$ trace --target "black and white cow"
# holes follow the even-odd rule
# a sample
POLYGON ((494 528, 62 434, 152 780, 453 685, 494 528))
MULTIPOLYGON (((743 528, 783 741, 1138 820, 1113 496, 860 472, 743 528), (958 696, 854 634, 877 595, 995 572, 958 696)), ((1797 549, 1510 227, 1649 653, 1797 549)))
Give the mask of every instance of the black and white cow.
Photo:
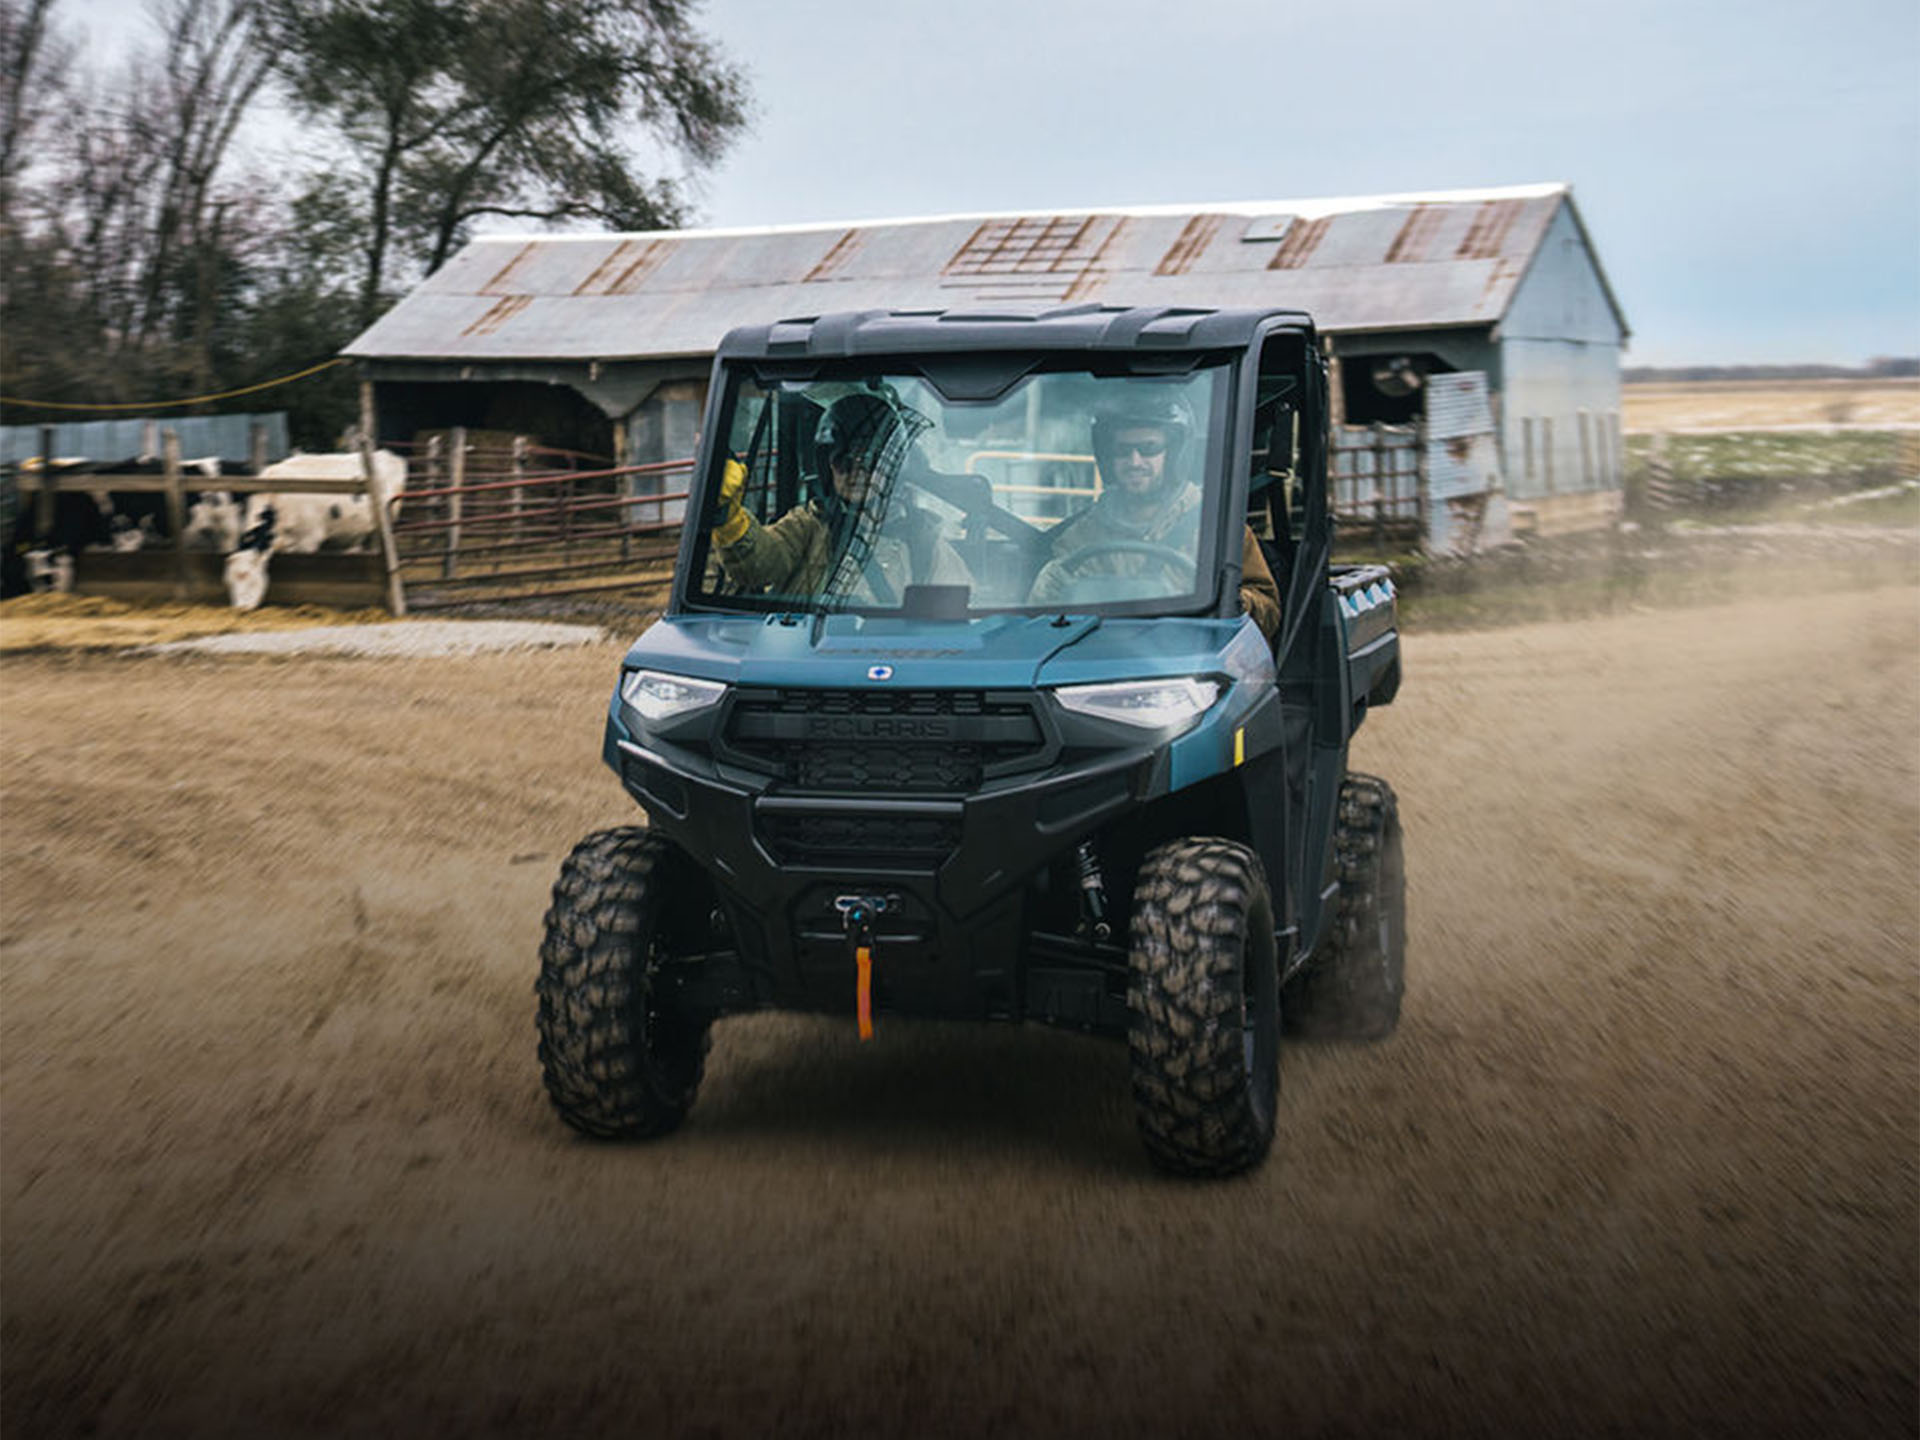
MULTIPOLYGON (((251 495, 246 503, 243 536, 226 560, 225 581, 232 606, 246 611, 258 607, 266 596, 270 557, 276 553, 315 553, 322 550, 362 550, 369 548, 378 529, 373 504, 384 504, 403 493, 407 477, 406 460, 391 451, 377 450, 372 455, 372 500, 366 495, 302 493, 295 488, 251 495)), ((358 452, 295 455, 260 472, 262 477, 285 481, 291 488, 301 480, 357 479, 364 473, 358 452)))

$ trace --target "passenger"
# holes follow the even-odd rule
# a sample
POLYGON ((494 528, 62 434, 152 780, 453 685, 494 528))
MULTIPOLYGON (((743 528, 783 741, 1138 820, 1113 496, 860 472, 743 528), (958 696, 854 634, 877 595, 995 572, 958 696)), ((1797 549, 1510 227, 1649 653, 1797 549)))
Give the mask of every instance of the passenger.
POLYGON ((737 583, 777 594, 814 597, 828 595, 887 606, 898 605, 908 584, 971 586, 972 574, 941 532, 937 517, 912 505, 896 478, 914 432, 890 400, 877 394, 857 391, 832 402, 815 429, 815 455, 832 481, 828 493, 801 504, 768 525, 746 510, 743 500, 747 471, 739 461, 728 460, 721 487, 722 519, 711 531, 716 553, 725 573, 737 583))
MULTIPOLYGON (((1196 441, 1192 411, 1177 395, 1139 397, 1096 414, 1092 427, 1093 449, 1104 484, 1100 499, 1053 531, 1054 557, 1039 571, 1030 594, 1030 603, 1048 605, 1071 599, 1078 582, 1085 576, 1164 577, 1171 588, 1189 590, 1198 546, 1202 490, 1190 476, 1191 451, 1196 441), (1184 559, 1185 569, 1176 571, 1174 561, 1184 559)), ((1251 526, 1245 529, 1240 587, 1241 610, 1251 616, 1271 646, 1280 632, 1280 593, 1251 526)))

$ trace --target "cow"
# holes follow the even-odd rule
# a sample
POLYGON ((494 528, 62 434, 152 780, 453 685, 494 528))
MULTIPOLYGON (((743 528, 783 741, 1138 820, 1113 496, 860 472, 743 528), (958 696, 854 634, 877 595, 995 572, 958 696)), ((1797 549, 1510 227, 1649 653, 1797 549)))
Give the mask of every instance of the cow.
POLYGON ((187 548, 229 553, 236 549, 245 526, 245 505, 230 490, 199 492, 193 496, 186 515, 185 536, 187 548))
MULTIPOLYGON (((50 462, 30 456, 5 473, 4 536, 0 538, 0 598, 39 589, 70 590, 77 556, 89 551, 127 552, 167 544, 171 532, 166 494, 154 491, 60 489, 46 499, 21 495, 16 477, 45 471, 57 477, 162 474, 163 463, 144 456, 129 460, 103 461, 82 457, 56 457, 50 462)), ((188 547, 224 551, 234 549, 243 526, 242 508, 228 491, 189 491, 185 535, 188 547)), ((218 456, 179 461, 181 476, 217 480, 222 470, 218 456)))
MULTIPOLYGON (((110 548, 123 553, 168 544, 171 534, 167 497, 162 493, 150 491, 119 491, 102 499, 109 506, 110 548)), ((237 522, 223 543, 210 536, 197 545, 190 515, 207 494, 232 496, 226 492, 189 492, 188 547, 231 549, 239 529, 237 522)), ((216 455, 178 461, 178 474, 216 480, 221 474, 221 461, 216 455)), ((133 460, 97 467, 118 474, 163 475, 165 463, 146 455, 133 460)))
MULTIPOLYGON (((301 493, 297 488, 254 494, 247 499, 242 536, 226 560, 225 581, 232 606, 243 611, 257 608, 265 599, 271 555, 278 553, 312 554, 324 549, 363 550, 370 546, 378 525, 372 504, 385 504, 403 493, 407 476, 403 457, 380 449, 372 455, 372 500, 366 495, 301 493)), ((360 454, 350 453, 295 455, 260 472, 261 478, 279 480, 295 487, 300 480, 358 479, 364 473, 360 454)))
MULTIPOLYGON (((131 521, 115 527, 115 512, 107 496, 85 491, 60 489, 49 498, 20 495, 16 485, 12 498, 6 541, 8 560, 4 575, 0 575, 0 592, 9 595, 30 591, 71 590, 75 555, 87 549, 114 548, 116 537, 131 521)), ((32 456, 17 467, 27 475, 45 471, 56 476, 79 474, 98 467, 83 457, 56 457, 49 463, 32 456)))

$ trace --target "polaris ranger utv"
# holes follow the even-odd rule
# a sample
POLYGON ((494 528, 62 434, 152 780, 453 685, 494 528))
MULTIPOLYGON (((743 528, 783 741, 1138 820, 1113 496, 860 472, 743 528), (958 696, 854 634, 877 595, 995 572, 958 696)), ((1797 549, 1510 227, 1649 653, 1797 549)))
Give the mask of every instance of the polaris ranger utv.
POLYGON ((1393 582, 1384 567, 1330 567, 1326 371, 1311 319, 1295 312, 1125 309, 1087 305, 1031 314, 853 312, 734 330, 719 349, 670 607, 627 654, 609 709, 603 754, 649 822, 589 835, 563 864, 548 914, 537 993, 544 1084, 564 1121, 599 1138, 655 1137, 679 1125, 694 1100, 715 1018, 766 1007, 844 1014, 863 1036, 895 1016, 1035 1021, 1128 1038, 1139 1130, 1153 1161, 1176 1174, 1225 1175, 1256 1165, 1271 1147, 1281 1032, 1377 1038, 1396 1026, 1403 987, 1403 876, 1396 802, 1385 782, 1346 772, 1348 740, 1370 706, 1392 700, 1400 674, 1393 582), (1242 587, 1272 573, 1264 609, 1271 637, 1242 608, 1242 587))

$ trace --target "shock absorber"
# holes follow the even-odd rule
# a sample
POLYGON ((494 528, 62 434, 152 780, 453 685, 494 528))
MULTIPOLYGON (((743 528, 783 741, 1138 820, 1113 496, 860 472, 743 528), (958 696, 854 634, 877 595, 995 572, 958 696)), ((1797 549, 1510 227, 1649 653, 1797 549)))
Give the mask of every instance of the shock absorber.
POLYGON ((1095 941, 1103 943, 1111 937, 1111 927, 1107 918, 1108 909, 1104 879, 1098 858, 1091 841, 1083 841, 1077 848, 1076 854, 1082 903, 1082 931, 1090 934, 1095 941))

